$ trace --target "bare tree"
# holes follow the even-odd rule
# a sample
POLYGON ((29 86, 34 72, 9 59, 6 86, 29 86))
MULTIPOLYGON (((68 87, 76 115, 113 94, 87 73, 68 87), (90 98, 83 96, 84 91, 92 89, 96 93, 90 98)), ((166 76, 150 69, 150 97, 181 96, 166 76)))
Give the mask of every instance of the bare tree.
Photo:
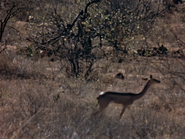
POLYGON ((10 19, 19 13, 19 11, 23 8, 21 4, 22 4, 22 2, 17 0, 13 0, 11 1, 5 1, 1 2, 0 7, 0 42, 2 41, 3 35, 4 32, 7 24, 10 19))

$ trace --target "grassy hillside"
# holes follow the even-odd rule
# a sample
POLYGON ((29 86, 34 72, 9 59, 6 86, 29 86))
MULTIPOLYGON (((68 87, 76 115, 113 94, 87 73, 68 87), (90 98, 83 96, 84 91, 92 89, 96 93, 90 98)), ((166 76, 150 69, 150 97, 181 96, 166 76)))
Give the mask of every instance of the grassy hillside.
MULTIPOLYGON (((173 6, 171 11, 165 10, 155 17, 149 18, 151 14, 147 13, 147 19, 137 20, 124 26, 125 32, 119 32, 120 37, 115 36, 123 25, 104 24, 103 8, 116 4, 108 1, 106 6, 98 5, 94 10, 90 8, 91 20, 96 19, 92 25, 101 31, 95 33, 87 30, 91 29, 90 18, 84 21, 82 38, 74 39, 78 33, 79 26, 75 25, 71 32, 67 32, 61 35, 57 42, 50 43, 53 38, 62 30, 55 28, 59 17, 54 21, 50 21, 53 8, 51 2, 37 4, 37 6, 33 4, 31 10, 26 12, 29 15, 34 14, 32 20, 21 19, 21 13, 10 20, 4 33, 3 39, 0 45, 0 138, 6 139, 7 138, 18 139, 23 138, 46 138, 51 139, 55 138, 74 139, 90 139, 94 138, 101 139, 124 139, 128 138, 141 139, 183 139, 185 136, 185 126, 184 122, 185 110, 185 45, 185 12, 184 3, 176 5, 177 9, 176 11, 173 6), (101 117, 94 114, 98 109, 97 98, 100 92, 109 90, 111 91, 139 93, 143 88, 147 81, 141 78, 148 78, 151 75, 162 82, 150 88, 146 94, 127 109, 119 121, 119 115, 122 109, 121 105, 111 103, 101 117), (77 64, 79 62, 80 67, 78 74, 73 72, 74 67, 73 63, 77 64), (134 29, 130 32, 125 31, 131 29, 131 25, 139 25, 139 29, 134 29), (71 51, 77 47, 82 50, 76 59, 77 50, 71 51), (104 39, 92 36, 99 33, 104 35, 104 39), (116 77, 119 72, 125 77, 121 79, 116 77), (90 53, 86 52, 85 45, 91 48, 90 53), (85 42, 89 36, 92 41, 91 43, 85 42), (94 16, 95 10, 102 12, 94 16), (109 25, 115 30, 108 31, 109 25), (44 22, 44 26, 40 25, 42 18, 44 22), (58 52, 55 47, 62 46, 58 52), (80 61, 75 63, 75 59, 80 61), (99 28, 103 26, 102 30, 99 28)), ((71 23, 81 8, 83 9, 87 1, 67 1, 65 6, 58 4, 59 8, 57 12, 65 21, 64 25, 71 23), (67 15, 62 13, 68 11, 67 15)), ((113 15, 121 14, 118 17, 125 12, 120 10, 115 12, 113 15)), ((118 21, 116 17, 112 17, 111 20, 118 21)), ((131 12, 128 19, 133 19, 131 12)), ((62 19, 60 23, 63 24, 62 19)))

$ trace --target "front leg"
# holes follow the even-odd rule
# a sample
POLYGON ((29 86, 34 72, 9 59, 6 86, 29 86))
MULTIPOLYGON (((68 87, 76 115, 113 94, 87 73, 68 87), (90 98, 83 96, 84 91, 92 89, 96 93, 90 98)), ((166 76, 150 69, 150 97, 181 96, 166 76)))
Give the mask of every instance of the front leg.
POLYGON ((122 116, 126 108, 127 107, 123 105, 123 108, 120 114, 120 118, 119 118, 120 120, 122 116))

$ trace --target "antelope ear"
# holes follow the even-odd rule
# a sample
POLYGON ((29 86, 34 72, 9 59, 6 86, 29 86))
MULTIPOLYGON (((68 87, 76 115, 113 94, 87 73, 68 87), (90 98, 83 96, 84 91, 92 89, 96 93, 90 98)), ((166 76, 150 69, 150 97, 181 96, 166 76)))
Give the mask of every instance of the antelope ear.
POLYGON ((150 75, 150 79, 152 79, 152 75, 150 75))

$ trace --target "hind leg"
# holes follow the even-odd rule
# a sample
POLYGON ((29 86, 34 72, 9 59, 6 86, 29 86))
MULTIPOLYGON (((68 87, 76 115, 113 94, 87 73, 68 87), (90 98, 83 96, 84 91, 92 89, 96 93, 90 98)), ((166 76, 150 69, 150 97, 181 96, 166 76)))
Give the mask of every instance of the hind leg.
POLYGON ((101 115, 105 109, 109 104, 110 101, 106 99, 101 99, 103 100, 99 100, 98 105, 99 103, 99 110, 94 114, 96 115, 100 113, 101 115))
POLYGON ((99 111, 102 112, 104 111, 107 106, 108 106, 110 101, 107 99, 103 99, 99 101, 99 111))

